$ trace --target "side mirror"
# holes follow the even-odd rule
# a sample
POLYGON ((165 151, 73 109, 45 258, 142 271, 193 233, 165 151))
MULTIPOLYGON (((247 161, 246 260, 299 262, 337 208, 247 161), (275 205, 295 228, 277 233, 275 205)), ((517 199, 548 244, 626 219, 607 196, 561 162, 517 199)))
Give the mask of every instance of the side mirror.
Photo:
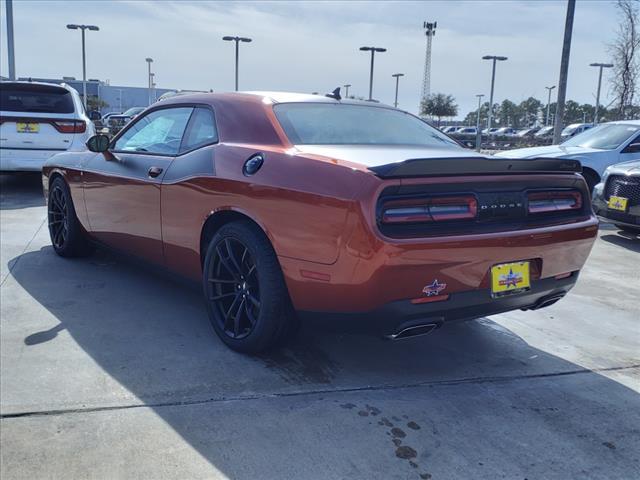
POLYGON ((89 112, 89 116, 90 120, 95 121, 101 120, 102 118, 102 117, 99 111, 94 110, 89 112))
POLYGON ((89 138, 86 144, 88 149, 93 152, 102 153, 108 151, 110 140, 109 136, 102 134, 98 134, 89 138))
POLYGON ((640 152, 640 142, 630 143, 627 147, 626 146, 622 153, 636 153, 640 152))

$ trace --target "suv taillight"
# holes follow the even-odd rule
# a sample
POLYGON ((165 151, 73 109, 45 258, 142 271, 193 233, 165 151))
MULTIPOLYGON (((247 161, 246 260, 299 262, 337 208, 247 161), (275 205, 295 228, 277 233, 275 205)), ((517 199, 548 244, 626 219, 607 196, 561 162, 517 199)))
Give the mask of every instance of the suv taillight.
POLYGON ((50 123, 61 133, 84 133, 86 130, 86 124, 84 121, 68 120, 70 121, 62 120, 56 120, 50 123))
POLYGON ((531 192, 527 194, 528 202, 528 212, 533 214, 538 213, 577 210, 582 209, 582 194, 578 191, 548 191, 546 192, 531 192))
POLYGON ((381 221, 385 223, 436 222, 454 220, 466 220, 475 218, 477 214, 477 199, 473 196, 456 196, 454 197, 441 197, 421 199, 391 200, 383 204, 382 209, 381 221))

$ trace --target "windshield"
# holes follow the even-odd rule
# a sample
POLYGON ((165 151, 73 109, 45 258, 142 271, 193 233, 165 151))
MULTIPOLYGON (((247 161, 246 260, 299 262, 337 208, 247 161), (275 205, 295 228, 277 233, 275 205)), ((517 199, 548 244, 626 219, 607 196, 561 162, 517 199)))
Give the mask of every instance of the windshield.
POLYGON ((603 124, 585 131, 561 144, 564 146, 576 146, 606 150, 612 150, 617 148, 632 136, 640 131, 640 126, 627 124, 603 124))
POLYGON ((287 103, 274 106, 274 113, 292 144, 328 145, 411 145, 446 148, 460 147, 454 141, 418 118, 398 110, 362 105, 318 103, 287 103))

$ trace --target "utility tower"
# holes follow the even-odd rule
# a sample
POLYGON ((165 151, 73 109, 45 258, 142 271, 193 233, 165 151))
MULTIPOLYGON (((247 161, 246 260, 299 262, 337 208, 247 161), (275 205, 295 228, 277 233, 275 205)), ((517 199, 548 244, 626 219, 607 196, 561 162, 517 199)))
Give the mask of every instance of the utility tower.
POLYGON ((426 42, 425 63, 422 87, 419 109, 420 112, 421 105, 430 94, 431 61, 432 43, 432 39, 435 34, 435 31, 437 26, 437 22, 430 23, 425 21, 423 25, 424 30, 425 28, 426 42))

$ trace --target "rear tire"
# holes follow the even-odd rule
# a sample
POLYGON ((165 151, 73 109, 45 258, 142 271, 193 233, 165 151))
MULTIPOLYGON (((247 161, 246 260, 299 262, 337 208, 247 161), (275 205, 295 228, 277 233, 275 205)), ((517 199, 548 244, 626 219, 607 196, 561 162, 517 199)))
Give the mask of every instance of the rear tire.
POLYGON ((256 225, 249 221, 236 221, 224 225, 214 236, 208 246, 203 268, 203 285, 208 314, 213 327, 220 338, 228 347, 240 352, 254 354, 283 345, 294 332, 297 324, 283 275, 276 255, 267 237, 256 225))
POLYGON ((48 203, 48 226, 52 245, 56 253, 63 257, 80 257, 88 255, 93 252, 93 246, 88 239, 85 232, 77 218, 71 195, 67 184, 61 177, 57 177, 50 183, 48 203))

